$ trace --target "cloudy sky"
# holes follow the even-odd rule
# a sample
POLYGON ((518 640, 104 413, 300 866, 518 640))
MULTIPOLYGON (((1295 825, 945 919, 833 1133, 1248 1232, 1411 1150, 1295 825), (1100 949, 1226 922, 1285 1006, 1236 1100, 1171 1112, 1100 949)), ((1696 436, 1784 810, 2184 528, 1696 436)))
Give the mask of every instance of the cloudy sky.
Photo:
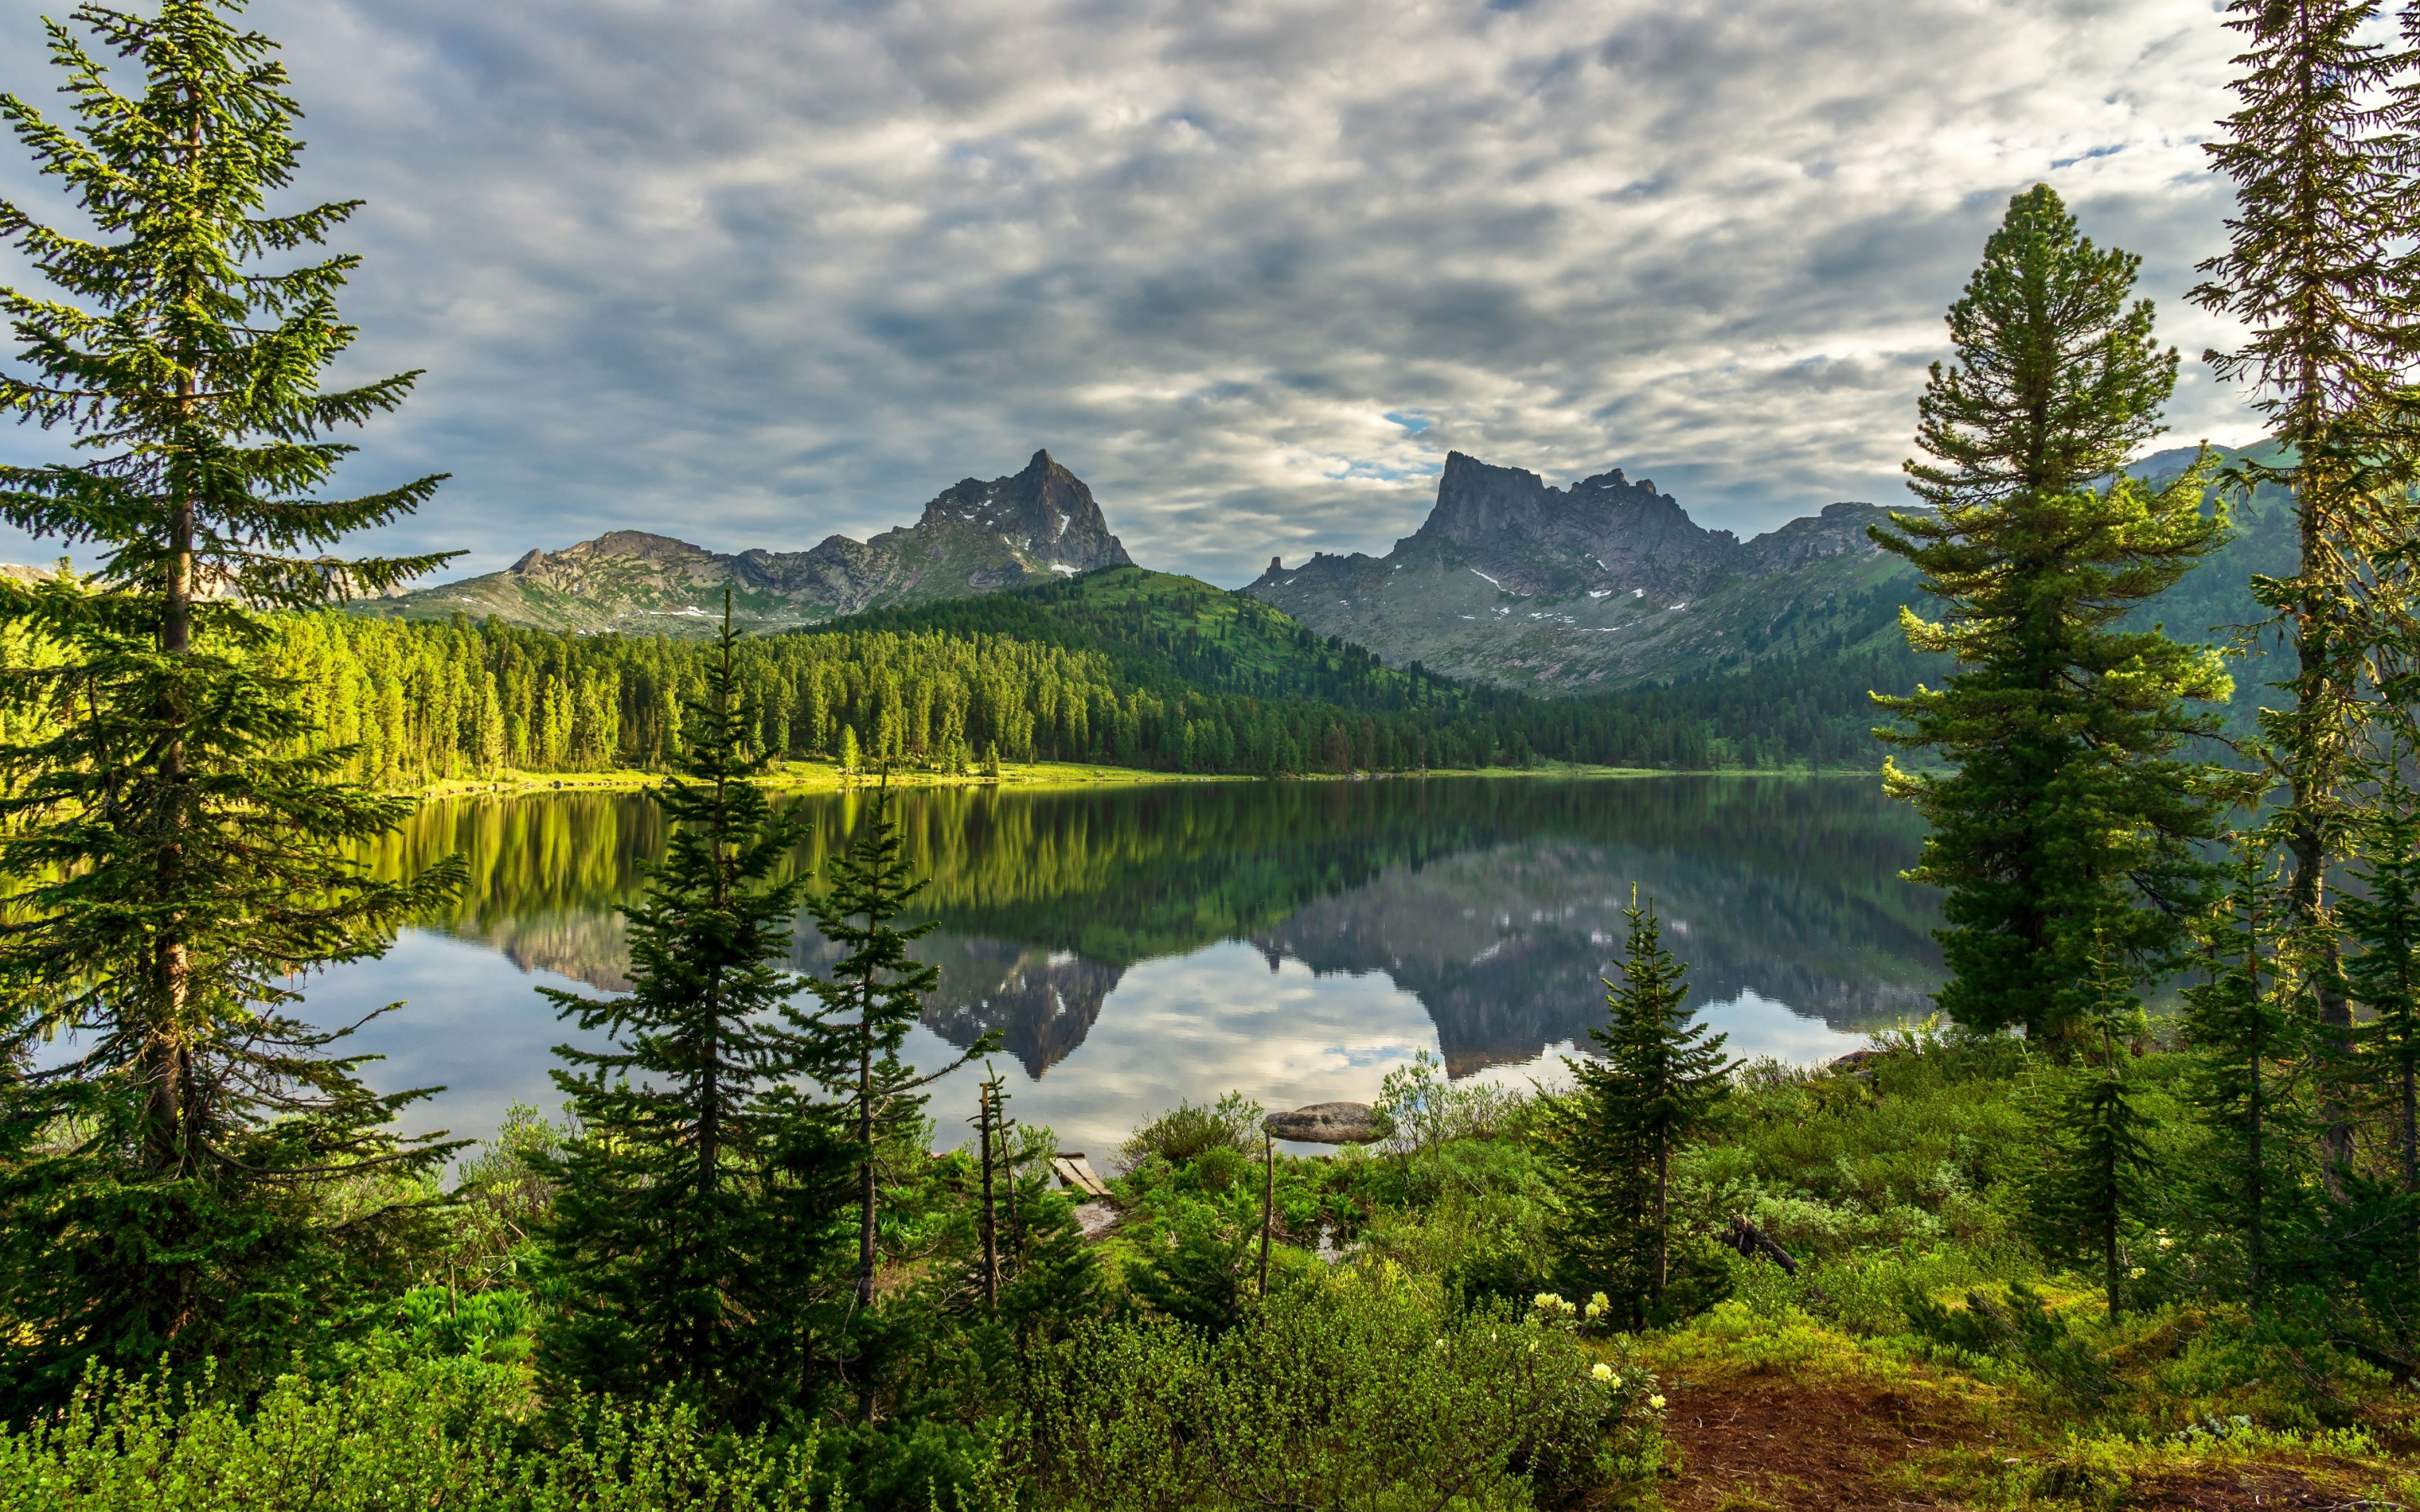
MULTIPOLYGON (((2057 186, 2096 239, 2134 250, 2187 369, 2170 420, 2182 439, 2250 440, 2242 395, 2211 383, 2198 355, 2227 333, 2177 299, 2220 238, 2226 199, 2198 147, 2223 111, 2230 39, 2210 0, 256 0, 252 21, 283 42, 307 117, 302 195, 368 200, 340 244, 367 257, 345 307, 362 329, 359 370, 426 367, 415 402, 363 437, 359 488, 442 469, 455 480, 394 546, 467 548, 466 571, 616 528, 653 529, 721 548, 795 548, 903 523, 947 483, 1010 472, 1044 446, 1084 477, 1140 561, 1232 584, 1316 548, 1381 550, 1422 518, 1449 449, 1567 480, 1618 466, 1677 495, 1700 521, 1752 533, 1838 498, 1896 501, 1924 366, 1941 352, 1941 318, 2009 194, 2041 179, 2057 186)), ((70 0, 0 0, 0 88, 48 100, 37 18, 70 0)), ((0 190, 38 209, 61 201, 10 151, 0 190)), ((0 455, 49 455, 39 434, 11 432, 0 455)), ((0 536, 0 556, 44 561, 56 550, 0 536)))

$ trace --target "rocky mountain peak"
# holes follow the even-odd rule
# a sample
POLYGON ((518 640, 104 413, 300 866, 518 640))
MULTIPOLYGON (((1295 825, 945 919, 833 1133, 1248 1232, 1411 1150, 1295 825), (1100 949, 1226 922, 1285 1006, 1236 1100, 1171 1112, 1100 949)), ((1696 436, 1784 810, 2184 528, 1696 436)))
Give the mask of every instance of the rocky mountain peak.
POLYGON ((1837 635, 1871 636, 1863 606, 1872 587, 1864 565, 1877 550, 1866 531, 1888 513, 1872 503, 1838 503, 1752 540, 1698 525, 1673 497, 1614 468, 1557 489, 1528 470, 1490 465, 1458 453, 1448 455, 1429 518, 1384 557, 1317 553, 1290 570, 1280 557, 1245 591, 1319 632, 1360 643, 1397 666, 1416 661, 1433 671, 1544 692, 1586 691, 1730 670, 1837 635))
POLYGON ((736 593, 738 618, 754 628, 787 627, 872 609, 980 594, 1132 562, 1085 484, 1046 451, 1036 451, 1021 472, 992 480, 964 479, 928 502, 916 525, 886 531, 864 542, 835 534, 806 550, 751 549, 724 554, 660 533, 617 530, 552 552, 533 548, 503 572, 405 594, 392 606, 355 605, 355 611, 424 619, 467 611, 554 629, 703 634, 726 587, 736 593))
POLYGON ((987 482, 968 477, 927 503, 916 529, 921 532, 946 532, 971 528, 999 536, 1015 552, 1049 567, 1077 571, 1131 563, 1131 559, 1108 525, 1087 485, 1043 449, 1036 452, 1021 472, 987 482))
POLYGON ((1619 469, 1583 479, 1565 490, 1549 486, 1533 471, 1487 464, 1459 453, 1450 454, 1440 477, 1436 503, 1412 541, 1445 546, 1470 559, 1478 571, 1519 594, 1554 593, 1589 589, 1695 593, 1728 570, 1740 544, 1730 532, 1706 530, 1693 522, 1676 500, 1658 491, 1651 480, 1629 481, 1619 469))

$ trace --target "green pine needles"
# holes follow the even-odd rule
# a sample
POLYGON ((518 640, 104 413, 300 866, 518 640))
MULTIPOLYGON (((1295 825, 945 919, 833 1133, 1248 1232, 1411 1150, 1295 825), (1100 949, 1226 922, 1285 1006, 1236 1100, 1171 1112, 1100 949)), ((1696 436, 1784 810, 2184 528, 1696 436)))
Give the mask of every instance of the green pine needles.
POLYGON ((1912 487, 1935 512, 1896 514, 1876 543, 1912 562, 1947 609, 1937 624, 1903 615, 1910 645, 1958 658, 1947 687, 1874 702, 1906 722, 1876 733, 1888 743, 1932 751, 1951 767, 1946 774, 1885 768, 1889 791, 1914 804, 1932 825, 1914 878, 1947 888, 1943 942, 1953 979, 1938 1001, 1958 1023, 1982 1031, 2015 1026, 2055 1041, 2092 1011, 2092 954, 2106 948, 2144 978, 2172 965, 2210 875, 2195 847, 2211 836, 2231 792, 2220 771, 2185 756, 2189 740, 2217 733, 2220 716, 2190 705, 2223 705, 2232 691, 2217 653, 2118 625, 2129 610, 2170 587, 2226 537, 2226 521, 2201 509, 2210 469, 2196 466, 2155 491, 2118 471, 2134 448, 2153 436, 2176 377, 2177 354, 2154 347, 2149 301, 2128 301, 2139 258, 2083 239, 2055 193, 2040 185, 2013 198, 1963 296, 1947 315, 1957 363, 1935 366, 1922 399, 1918 443, 1936 460, 1908 463, 1912 487))
POLYGON ((1730 1091, 1732 1062, 1722 1054, 1727 1036, 1711 1034, 1685 1004, 1687 968, 1663 946, 1652 900, 1642 905, 1634 887, 1621 987, 1607 983, 1609 1022, 1589 1032, 1600 1057, 1565 1060, 1577 1084, 1573 1091, 1542 1104, 1543 1125, 1558 1212, 1558 1246, 1566 1286, 1579 1295, 1602 1289, 1618 1314, 1638 1328, 1666 1317, 1666 1296, 1674 1273, 1669 1196, 1670 1159, 1696 1136, 1730 1091))
POLYGON ((430 496, 439 476, 349 501, 318 497, 349 447, 328 437, 396 407, 416 374, 323 392, 319 375, 353 340, 334 303, 355 257, 279 264, 327 238, 358 202, 271 214, 267 201, 294 177, 296 108, 269 39, 228 24, 228 4, 169 0, 150 18, 86 5, 72 16, 99 43, 46 23, 73 119, 62 125, 11 94, 0 111, 46 175, 63 182, 98 240, 43 224, 16 203, 0 203, 0 230, 51 289, 0 288, 23 369, 0 375, 0 409, 72 438, 73 461, 0 468, 0 517, 34 535, 97 550, 99 573, 0 586, 0 613, 43 651, 4 690, 46 735, 0 749, 10 898, 0 926, 8 1057, 70 1031, 85 1048, 72 1062, 9 1083, 0 1105, 10 1159, 0 1202, 22 1235, 0 1271, 14 1381, 55 1396, 93 1353, 132 1364, 214 1351, 271 1365, 318 1302, 342 1294, 414 1205, 379 1196, 376 1182, 427 1169, 448 1147, 392 1137, 389 1116, 414 1094, 373 1095, 337 1041, 286 1012, 312 967, 379 955, 402 921, 445 896, 456 875, 442 867, 406 884, 377 884, 346 859, 347 848, 392 829, 411 807, 334 779, 350 753, 319 748, 292 684, 259 674, 244 656, 264 635, 261 610, 307 607, 402 582, 443 557, 337 561, 324 552, 352 532, 394 521, 430 496), (328 1190, 341 1184, 354 1208, 338 1223, 328 1190), (128 66, 132 93, 113 84, 110 54, 128 66))
MULTIPOLYGON (((2420 408, 2412 386, 2420 332, 2412 317, 2420 267, 2408 251, 2416 219, 2411 149, 2420 122, 2420 54, 2379 45, 2373 25, 2384 8, 2375 0, 2233 0, 2227 24, 2248 42, 2233 89, 2241 105, 2206 150, 2235 190, 2227 251, 2200 266, 2207 278, 2189 297, 2247 328, 2241 347, 2207 354, 2222 378, 2246 380, 2283 453, 2274 465, 2243 467, 2234 481, 2244 492, 2267 481, 2291 491, 2299 527, 2299 559, 2291 578, 2253 579, 2254 592, 2294 651, 2290 707, 2261 714, 2265 765, 2287 800, 2267 829, 2292 855, 2292 924, 2319 952, 2314 984, 2323 1023, 2349 1032, 2353 1015, 2336 967, 2326 880, 2358 829, 2360 743, 2382 702, 2377 653, 2416 641, 2411 541, 2420 531, 2420 408)), ((2330 1134, 2336 1161, 2347 1157, 2349 1136, 2340 1124, 2330 1134)))
POLYGON ((825 1304, 842 1290, 827 1261, 848 1195, 849 1154, 826 1107, 808 1101, 796 1085, 810 1065, 809 1023, 788 1004, 800 980, 783 969, 808 876, 780 877, 802 825, 777 817, 752 779, 768 760, 758 748, 759 713, 746 698, 728 599, 704 696, 688 705, 683 768, 656 790, 673 830, 643 900, 628 907, 631 991, 605 1000, 541 988, 566 1016, 613 1037, 610 1050, 556 1049, 573 1070, 555 1072, 582 1132, 553 1167, 559 1188, 550 1232, 551 1270, 566 1304, 546 1338, 545 1365, 579 1387, 642 1396, 669 1389, 724 1423, 764 1424, 807 1401, 836 1350, 825 1304))
MULTIPOLYGON (((810 1030, 809 1072, 842 1102, 854 1147, 858 1241, 854 1292, 856 1311, 870 1316, 876 1300, 883 1146, 906 1134, 922 1134, 923 1089, 971 1060, 999 1049, 999 1034, 985 1034, 950 1064, 921 1074, 902 1058, 908 1034, 921 1017, 924 997, 939 982, 938 969, 915 961, 908 948, 936 926, 932 920, 902 928, 897 922, 924 883, 914 876, 884 788, 876 793, 869 817, 845 855, 830 860, 828 890, 807 904, 827 942, 842 953, 823 977, 809 977, 805 983, 820 1002, 810 1030)), ((867 1378, 876 1363, 870 1356, 861 1362, 861 1411, 871 1412, 873 1397, 867 1378)))
MULTIPOLYGON (((2420 1198, 2420 815, 2414 812, 2413 795, 2394 772, 2367 817, 2362 836, 2363 859, 2350 870, 2351 887, 2337 908, 2344 932, 2360 949, 2343 965, 2344 980, 2353 1000, 2369 1010, 2368 1022, 2360 1027, 2360 1048, 2372 1072, 2359 1080, 2384 1090, 2401 1190, 2408 1199, 2420 1198)), ((2407 1244, 2412 1261, 2420 1265, 2420 1217, 2414 1217, 2407 1244)))
POLYGON ((2240 1248, 2232 1282, 2221 1288, 2261 1306, 2285 1258, 2288 1242, 2302 1230, 2304 1201, 2314 1169, 2305 1092, 2312 1044, 2310 1017, 2297 1011, 2295 989, 2270 953, 2284 904, 2258 844, 2239 841, 2226 880, 2226 892, 2199 922, 2202 950, 2198 979, 2185 988, 2184 1033, 2197 1062, 2190 1095, 2211 1139, 2211 1158, 2203 1163, 2195 1204, 2213 1230, 2240 1248))
POLYGON ((2107 1317, 2114 1320, 2120 1310, 2127 1269, 2122 1255, 2127 1238, 2141 1228, 2160 1191, 2158 1164, 2147 1136, 2159 1122, 2144 1106, 2128 1072, 2131 1055, 2118 1037, 2132 1038, 2146 1028, 2139 1001, 2130 991, 2131 972, 2106 953, 2097 953, 2089 964, 2089 1012, 2076 1027, 2080 1063, 2066 1072, 2051 1110, 2044 1143, 2047 1159, 2031 1191, 2047 1254, 2088 1257, 2101 1270, 2107 1317))

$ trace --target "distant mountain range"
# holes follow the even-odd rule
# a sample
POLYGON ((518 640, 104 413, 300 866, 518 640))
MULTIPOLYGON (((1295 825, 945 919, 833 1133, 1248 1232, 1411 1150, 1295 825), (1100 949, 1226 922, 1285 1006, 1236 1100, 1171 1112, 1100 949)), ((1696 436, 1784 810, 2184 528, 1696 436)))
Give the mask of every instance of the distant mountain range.
POLYGON ((967 478, 928 501, 918 522, 861 542, 834 534, 807 551, 717 553, 673 537, 636 531, 616 532, 552 552, 533 549, 504 571, 354 605, 354 611, 384 618, 443 619, 457 613, 561 632, 705 635, 719 619, 724 588, 733 589, 735 618, 758 630, 796 627, 873 609, 903 607, 1005 589, 1132 562, 1084 483, 1041 450, 1021 472, 986 482, 967 478))
MULTIPOLYGON (((1748 540, 1697 525, 1674 498, 1617 470, 1553 488, 1537 474, 1453 453, 1447 459, 1429 517, 1384 556, 1317 554, 1290 569, 1280 561, 1240 592, 1322 636, 1368 649, 1384 662, 1535 694, 1570 696, 1667 683, 1807 658, 1904 655, 1898 610, 1924 599, 1912 568, 1874 546, 1867 532, 1890 513, 1881 504, 1840 501, 1748 540)), ((809 550, 718 553, 662 534, 619 531, 552 552, 533 550, 504 571, 352 606, 356 613, 441 620, 457 613, 559 631, 705 636, 729 585, 739 619, 760 631, 799 627, 876 610, 903 610, 1055 582, 1133 563, 1085 484, 1044 451, 1020 472, 985 483, 969 478, 934 498, 916 523, 859 542, 834 534, 809 550)), ((2284 513, 2273 507, 2244 514, 2240 539, 2150 609, 2187 637, 2258 616, 2243 586, 2251 572, 2285 570, 2284 513)), ((2148 457, 2129 471, 2153 477, 2181 469, 2194 453, 2180 448, 2148 457)), ((1177 587, 1217 596, 1218 591, 1185 579, 1177 587)))
MULTIPOLYGON (((1532 473, 1450 455, 1428 521, 1384 558, 1319 555, 1291 571, 1278 564, 1243 592, 1319 632, 1367 647, 1388 662, 1540 693, 1577 693, 1687 677, 1769 656, 1837 651, 1889 629, 1913 580, 1896 560, 1879 557, 1863 532, 1885 512, 1872 504, 1838 504, 1748 542, 1696 525, 1674 499, 1614 471, 1558 491, 1532 473)), ((357 614, 437 621, 458 614, 562 632, 705 636, 717 621, 724 587, 733 589, 736 618, 757 631, 801 627, 868 610, 904 609, 1033 585, 1132 562, 1085 484, 1044 451, 1015 476, 961 482, 929 501, 917 523, 859 542, 835 534, 809 550, 720 553, 664 534, 621 530, 554 551, 532 550, 506 570, 350 606, 357 614)))
POLYGON ((1447 458, 1434 509, 1421 527, 1382 557, 1318 555, 1290 570, 1280 560, 1243 591, 1320 632, 1373 648, 1391 662, 1419 661, 1430 671, 1548 694, 1615 688, 1742 667, 1766 656, 1837 653, 1895 629, 1897 607, 1916 594, 1911 569, 1875 548, 1866 532, 1888 514, 1878 504, 1840 501, 1743 544, 1731 532, 1703 529, 1650 481, 1629 482, 1618 469, 1557 490, 1530 471, 1490 465, 1455 452, 1447 458))

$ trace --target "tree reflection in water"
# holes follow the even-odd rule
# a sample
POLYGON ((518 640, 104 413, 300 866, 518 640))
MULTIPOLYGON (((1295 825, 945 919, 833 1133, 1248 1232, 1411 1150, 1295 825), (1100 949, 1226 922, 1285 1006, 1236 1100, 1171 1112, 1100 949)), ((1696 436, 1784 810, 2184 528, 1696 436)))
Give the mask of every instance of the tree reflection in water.
MULTIPOLYGON (((1931 895, 1898 877, 1914 859, 1921 826, 1867 779, 1670 778, 1570 781, 1506 779, 1198 784, 1056 791, 908 790, 897 805, 916 863, 934 879, 923 903, 941 927, 925 944, 943 979, 925 1023, 954 1045, 998 1027, 1028 1074, 1038 1077, 1082 1045, 1130 966, 1246 940, 1272 964, 1296 960, 1315 974, 1381 974, 1424 1008, 1453 1074, 1535 1058, 1544 1047, 1578 1038, 1599 1013, 1620 909, 1633 881, 1656 897, 1704 1003, 1752 994, 1847 1030, 1920 1013, 1940 975, 1931 895)), ((661 851, 662 821, 644 795, 555 794, 434 802, 370 859, 388 874, 459 851, 471 860, 472 885, 431 928, 491 947, 522 969, 544 969, 610 990, 625 985, 619 903, 636 895, 643 863, 661 851)), ((792 797, 815 825, 792 864, 820 869, 868 811, 859 794, 792 797)), ((823 942, 802 922, 797 964, 821 964, 823 942)))

